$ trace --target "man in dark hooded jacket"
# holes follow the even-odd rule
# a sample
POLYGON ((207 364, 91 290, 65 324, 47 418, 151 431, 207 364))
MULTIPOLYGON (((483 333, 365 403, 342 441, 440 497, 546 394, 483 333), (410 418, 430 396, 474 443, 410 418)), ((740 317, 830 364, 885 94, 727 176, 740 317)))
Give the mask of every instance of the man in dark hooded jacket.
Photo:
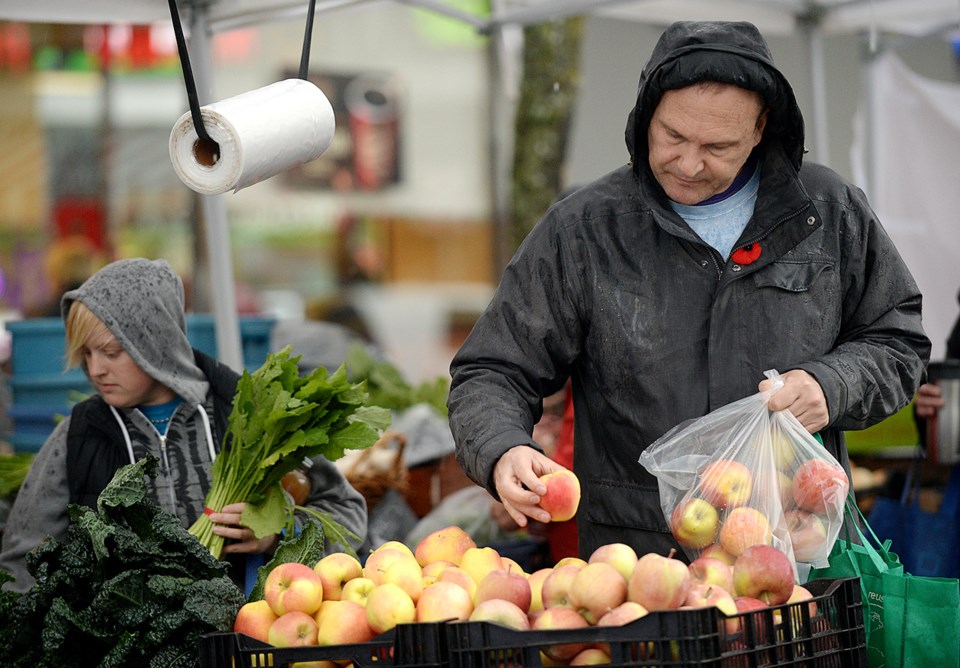
POLYGON ((679 548, 663 518, 656 479, 638 463, 640 453, 671 427, 769 387, 763 371, 777 369, 786 383, 769 400, 771 410, 789 409, 811 433, 819 432, 828 451, 849 469, 842 431, 868 428, 907 405, 921 382, 931 346, 921 326, 921 296, 916 284, 860 190, 823 166, 803 162, 803 120, 791 87, 774 64, 764 39, 750 23, 680 22, 665 30, 641 76, 636 104, 629 117, 625 137, 632 161, 556 203, 529 235, 505 271, 494 298, 453 361, 449 409, 458 458, 470 478, 496 495, 519 524, 550 517, 536 505, 545 489, 537 477, 557 468, 529 435, 540 413, 541 398, 559 390, 571 377, 575 410, 574 470, 581 481, 582 499, 577 516, 580 554, 585 557, 602 544, 625 541, 642 554, 679 548))

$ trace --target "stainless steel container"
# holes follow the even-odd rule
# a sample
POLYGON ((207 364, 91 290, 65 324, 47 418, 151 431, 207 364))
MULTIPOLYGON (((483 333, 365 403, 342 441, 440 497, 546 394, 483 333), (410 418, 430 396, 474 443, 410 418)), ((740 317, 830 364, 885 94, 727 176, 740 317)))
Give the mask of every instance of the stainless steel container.
POLYGON ((939 385, 945 405, 937 412, 936 416, 927 420, 926 431, 927 457, 932 461, 940 464, 951 465, 960 462, 960 361, 953 360, 938 362, 930 362, 928 370, 929 382, 939 385))

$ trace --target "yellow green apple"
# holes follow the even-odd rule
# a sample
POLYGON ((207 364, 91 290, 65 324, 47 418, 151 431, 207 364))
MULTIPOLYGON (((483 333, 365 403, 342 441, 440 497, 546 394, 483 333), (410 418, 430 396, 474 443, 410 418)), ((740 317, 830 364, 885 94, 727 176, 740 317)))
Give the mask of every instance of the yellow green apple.
POLYGON ((320 577, 323 587, 323 599, 328 600, 340 600, 343 585, 351 579, 362 576, 363 568, 359 560, 353 556, 344 552, 332 552, 319 560, 314 566, 314 570, 320 577))

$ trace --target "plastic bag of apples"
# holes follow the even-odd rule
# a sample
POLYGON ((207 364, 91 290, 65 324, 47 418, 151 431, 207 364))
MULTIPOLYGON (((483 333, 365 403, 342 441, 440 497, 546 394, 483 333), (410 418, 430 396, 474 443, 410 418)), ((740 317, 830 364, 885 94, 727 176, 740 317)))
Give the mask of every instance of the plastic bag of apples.
POLYGON ((787 411, 770 412, 767 405, 771 395, 783 383, 775 370, 764 374, 775 382, 775 389, 752 395, 671 429, 642 453, 639 462, 658 479, 661 505, 668 526, 690 560, 708 554, 734 559, 752 544, 772 545, 791 557, 798 580, 803 582, 810 567, 825 566, 843 521, 843 511, 850 483, 842 465, 787 411))

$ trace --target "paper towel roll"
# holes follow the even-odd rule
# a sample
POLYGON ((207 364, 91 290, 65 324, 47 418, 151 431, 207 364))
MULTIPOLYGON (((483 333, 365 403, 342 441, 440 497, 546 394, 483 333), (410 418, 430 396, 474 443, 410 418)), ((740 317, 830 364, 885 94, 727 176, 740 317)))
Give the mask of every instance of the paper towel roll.
POLYGON ((174 169, 185 185, 202 194, 218 194, 247 187, 291 168, 317 159, 330 146, 335 130, 334 113, 330 102, 318 87, 306 80, 288 79, 201 107, 201 116, 206 130, 210 137, 219 144, 219 158, 214 162, 199 141, 190 112, 185 113, 175 124, 170 135, 169 150, 174 169))

